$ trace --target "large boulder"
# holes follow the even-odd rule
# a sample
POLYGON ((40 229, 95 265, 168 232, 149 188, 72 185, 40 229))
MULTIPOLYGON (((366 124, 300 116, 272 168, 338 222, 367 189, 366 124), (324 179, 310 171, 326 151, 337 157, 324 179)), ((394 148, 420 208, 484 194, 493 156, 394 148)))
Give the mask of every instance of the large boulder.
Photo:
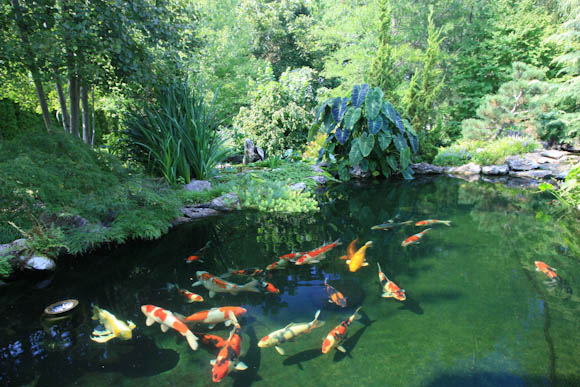
POLYGON ((264 152, 262 148, 255 146, 253 142, 249 139, 244 140, 244 149, 243 164, 247 164, 259 160, 264 160, 264 152))
POLYGON ((239 208, 241 203, 239 197, 234 193, 227 193, 214 199, 205 207, 219 211, 231 211, 235 210, 239 208))
POLYGON ((511 171, 526 171, 536 169, 540 166, 535 162, 526 157, 518 156, 511 156, 506 159, 507 166, 508 165, 511 171))
POLYGON ((453 167, 448 169, 448 172, 455 175, 460 175, 467 176, 478 175, 481 173, 482 167, 474 163, 470 163, 457 167, 453 167))
POLYGON ((182 208, 182 213, 185 217, 180 217, 174 220, 174 224, 184 223, 192 219, 196 219, 206 217, 218 215, 221 213, 214 209, 208 208, 187 206, 187 207, 182 208))
POLYGON ((510 171, 510 176, 520 177, 521 178, 540 179, 552 177, 555 175, 549 170, 527 170, 525 171, 510 171))
POLYGON ((482 173, 485 175, 491 175, 493 176, 504 175, 508 174, 509 170, 509 167, 505 164, 501 164, 503 165, 496 165, 486 166, 482 167, 482 173))
POLYGON ((553 159, 558 160, 564 156, 565 156, 569 153, 568 152, 557 150, 547 150, 540 152, 540 154, 545 157, 553 159))
POLYGON ((444 173, 446 169, 444 167, 438 166, 433 165, 425 162, 421 162, 421 163, 412 164, 411 166, 415 174, 440 174, 444 173))
POLYGON ((55 261, 47 257, 43 256, 35 255, 26 261, 24 268, 28 269, 42 271, 51 271, 55 269, 56 265, 55 261))
POLYGON ((189 190, 187 191, 199 192, 212 189, 211 188, 211 184, 209 181, 192 179, 189 184, 185 185, 183 189, 189 190))

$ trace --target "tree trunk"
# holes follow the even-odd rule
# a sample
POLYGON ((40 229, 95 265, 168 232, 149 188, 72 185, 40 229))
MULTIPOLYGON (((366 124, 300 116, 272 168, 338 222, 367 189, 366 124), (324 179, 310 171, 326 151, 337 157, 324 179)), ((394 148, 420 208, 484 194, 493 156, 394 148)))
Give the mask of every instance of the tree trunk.
POLYGON ((71 133, 76 136, 80 137, 79 125, 80 117, 80 110, 79 106, 80 96, 80 83, 78 77, 73 72, 69 76, 69 87, 70 109, 70 123, 71 133))
POLYGON ((85 82, 82 82, 82 86, 80 88, 80 97, 82 109, 82 137, 85 144, 91 144, 90 121, 89 98, 88 95, 88 88, 85 82))
POLYGON ((92 149, 94 147, 95 127, 95 103, 94 90, 94 86, 93 84, 91 89, 92 97, 92 125, 91 141, 90 143, 92 149))
POLYGON ((43 120, 46 128, 49 133, 52 126, 52 122, 49 111, 45 93, 41 82, 40 75, 36 69, 31 69, 32 76, 34 81, 36 91, 39 101, 41 108, 43 120))
POLYGON ((58 97, 59 103, 61 108, 63 128, 65 132, 69 133, 71 132, 70 123, 70 118, 67 105, 65 93, 64 93, 60 77, 55 69, 56 86, 58 97))

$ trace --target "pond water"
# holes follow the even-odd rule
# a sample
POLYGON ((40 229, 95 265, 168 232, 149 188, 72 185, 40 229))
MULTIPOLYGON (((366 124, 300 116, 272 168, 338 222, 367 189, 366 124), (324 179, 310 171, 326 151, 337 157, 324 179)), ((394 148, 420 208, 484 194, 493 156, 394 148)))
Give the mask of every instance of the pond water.
MULTIPOLYGON (((178 227, 159 241, 136 242, 76 259, 69 258, 48 282, 21 281, 0 289, 0 385, 166 386, 213 386, 210 362, 219 351, 202 346, 195 352, 175 329, 162 334, 158 323, 148 327, 140 305, 151 304, 185 315, 216 306, 243 306, 248 312, 239 319, 242 329, 242 360, 249 369, 230 373, 220 384, 239 386, 286 386, 307 385, 330 386, 457 386, 580 385, 580 263, 577 227, 550 213, 549 198, 502 185, 440 178, 400 182, 377 182, 364 185, 341 185, 321 194, 321 211, 316 214, 280 216, 245 211, 178 227), (321 263, 272 271, 266 280, 279 288, 280 294, 218 294, 211 299, 203 286, 191 288, 197 270, 219 275, 231 268, 264 267, 290 252, 311 250, 338 238, 344 244, 330 251, 321 263), (91 304, 96 304, 124 320, 132 320, 137 326, 130 341, 113 340, 101 345, 89 339, 98 322, 91 319, 91 304), (272 348, 257 348, 260 338, 293 322, 310 322, 318 309, 325 325, 284 345, 285 357, 272 348), (402 247, 402 240, 424 229, 411 224, 388 231, 371 230, 372 226, 391 219, 395 221, 434 219, 451 220, 451 227, 436 223, 418 244, 402 247), (361 305, 362 319, 353 322, 343 343, 346 353, 334 350, 324 356, 321 351, 322 339, 361 305), (342 259, 348 244, 358 236, 358 248, 366 241, 374 241, 365 256, 370 265, 351 273, 342 259), (41 315, 46 305, 67 298, 79 299, 79 306, 64 319, 52 321, 41 315), (406 290, 406 301, 381 297, 377 261, 390 279, 406 290), (188 304, 176 292, 165 289, 170 282, 202 295, 206 302, 188 304), (346 309, 328 302, 324 279, 348 298, 346 309), (542 260, 558 270, 559 282, 547 283, 547 275, 535 271, 534 260, 542 260), (202 262, 187 264, 184 259, 211 240, 202 262)), ((231 329, 219 324, 213 329, 195 328, 227 338, 231 329)), ((250 279, 233 275, 227 279, 242 285, 250 279)))

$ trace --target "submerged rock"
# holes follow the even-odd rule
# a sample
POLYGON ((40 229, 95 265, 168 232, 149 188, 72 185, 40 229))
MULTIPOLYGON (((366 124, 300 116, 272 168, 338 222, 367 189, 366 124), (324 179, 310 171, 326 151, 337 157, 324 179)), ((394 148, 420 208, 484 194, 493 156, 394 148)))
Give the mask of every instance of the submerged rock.
POLYGON ((494 165, 486 166, 482 167, 482 173, 485 175, 491 175, 495 176, 500 175, 504 175, 508 174, 509 170, 508 166, 504 164, 500 165, 494 165))
POLYGON ((209 181, 192 179, 189 184, 185 185, 183 189, 189 190, 187 191, 199 192, 212 189, 211 188, 211 184, 209 181))

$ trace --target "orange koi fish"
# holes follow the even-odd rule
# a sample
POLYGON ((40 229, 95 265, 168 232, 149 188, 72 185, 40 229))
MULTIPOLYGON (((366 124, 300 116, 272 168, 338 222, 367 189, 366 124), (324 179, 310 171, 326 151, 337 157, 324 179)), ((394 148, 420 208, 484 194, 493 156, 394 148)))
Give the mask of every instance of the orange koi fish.
POLYGON ((356 245, 359 239, 358 237, 350 243, 349 244, 347 248, 347 255, 343 256, 340 257, 341 260, 345 260, 350 259, 353 257, 357 250, 356 245))
POLYGON ((280 290, 278 289, 272 284, 268 282, 264 281, 262 281, 262 285, 265 291, 269 293, 275 294, 279 294, 280 292, 280 290))
POLYGON ((350 272, 355 272, 359 270, 363 266, 368 266, 368 264, 365 260, 366 249, 372 246, 373 241, 368 241, 359 249, 354 254, 351 258, 346 261, 347 266, 348 264, 350 272))
POLYGON ((205 246, 200 249, 192 255, 186 258, 186 263, 200 262, 204 261, 200 259, 205 253, 206 250, 209 246, 211 242, 212 241, 208 241, 205 246))
POLYGON ((226 340, 225 340, 218 336, 210 334, 197 332, 194 332, 194 334, 201 342, 203 344, 209 347, 216 348, 221 348, 226 344, 226 340))
POLYGON ((149 326, 156 322, 160 324, 162 332, 167 332, 169 328, 173 328, 186 338, 187 341, 192 350, 196 350, 198 347, 197 338, 182 321, 171 312, 169 311, 153 305, 143 305, 141 309, 146 318, 146 325, 149 326))
POLYGON ((378 272, 380 283, 383 288, 383 292, 382 297, 385 298, 394 298, 400 301, 405 301, 406 299, 405 290, 398 287, 394 282, 390 281, 382 271, 380 266, 377 262, 378 268, 378 272))
POLYGON ((271 271, 269 270, 281 269, 286 266, 289 262, 294 262, 301 256, 305 254, 306 253, 301 252, 298 252, 294 253, 289 253, 279 257, 278 261, 275 262, 271 264, 266 267, 266 270, 271 271))
POLYGON ((205 271, 197 271, 196 274, 198 281, 192 284, 192 286, 202 285, 209 290, 210 299, 214 297, 216 293, 228 293, 236 295, 240 292, 245 292, 243 291, 259 293, 260 292, 258 280, 254 280, 244 285, 239 285, 221 279, 205 271))
POLYGON ((242 335, 241 328, 237 321, 236 317, 232 312, 230 318, 233 322, 234 326, 227 341, 218 354, 217 358, 215 360, 211 360, 210 363, 213 366, 212 371, 212 378, 213 382, 218 383, 232 371, 235 370, 245 370, 249 367, 239 360, 239 356, 241 351, 242 335))
POLYGON ((238 317, 248 312, 244 308, 235 306, 225 306, 223 307, 219 307, 213 308, 195 313, 187 317, 182 318, 185 323, 209 324, 208 328, 212 329, 217 323, 224 322, 227 327, 233 323, 229 317, 231 313, 238 317))
POLYGON ((337 240, 331 243, 326 244, 318 248, 308 252, 304 253, 301 257, 296 260, 295 264, 298 265, 311 264, 318 263, 325 258, 327 253, 332 249, 342 244, 341 240, 337 240))
POLYGON ((228 272, 221 275, 220 277, 223 278, 228 277, 232 275, 245 276, 259 276, 263 274, 265 270, 255 267, 251 268, 243 269, 236 270, 228 268, 228 272))
POLYGON ((363 307, 360 307, 356 309, 355 313, 346 320, 342 322, 331 331, 329 333, 326 338, 323 342, 322 347, 322 353, 325 354, 332 350, 334 348, 342 352, 346 352, 343 346, 342 348, 341 342, 345 339, 346 335, 347 328, 351 325, 353 321, 360 318, 359 310, 363 307))
POLYGON ((536 271, 540 271, 547 275, 549 279, 555 279, 559 276, 554 272, 557 270, 549 266, 545 263, 541 261, 535 261, 536 271))
POLYGON ((329 300, 327 301, 330 303, 334 303, 339 306, 343 308, 347 306, 347 298, 340 292, 333 287, 327 282, 327 278, 325 278, 325 282, 324 282, 329 300))
POLYGON ((447 225, 445 226, 450 226, 451 221, 446 221, 434 219, 428 219, 430 220, 425 220, 417 222, 415 225, 418 226, 425 226, 434 224, 439 223, 447 225))
POLYGON ((170 290, 174 289, 185 298, 187 303, 199 302, 203 302, 204 300, 202 296, 184 289, 182 289, 176 284, 167 283, 167 289, 170 290))
POLYGON ((430 230, 432 229, 430 228, 428 228, 421 232, 413 235, 404 240, 401 245, 402 246, 404 247, 414 243, 419 243, 419 241, 424 235, 426 233, 430 230))

